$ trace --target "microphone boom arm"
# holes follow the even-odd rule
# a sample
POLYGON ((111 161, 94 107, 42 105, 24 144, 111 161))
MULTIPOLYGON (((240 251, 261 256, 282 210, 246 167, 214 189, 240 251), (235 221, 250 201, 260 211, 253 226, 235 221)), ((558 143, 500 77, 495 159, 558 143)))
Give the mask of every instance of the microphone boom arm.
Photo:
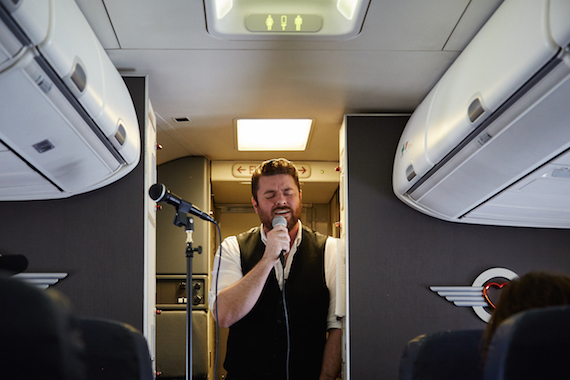
MULTIPOLYGON (((170 204, 174 206, 177 210, 177 212, 188 214, 189 213, 209 222, 216 223, 214 219, 208 214, 197 208, 190 203, 180 198, 173 194, 162 184, 155 184, 150 187, 149 192, 149 196, 156 202, 165 202, 170 204)), ((180 226, 182 224, 177 224, 175 219, 175 225, 180 226)))

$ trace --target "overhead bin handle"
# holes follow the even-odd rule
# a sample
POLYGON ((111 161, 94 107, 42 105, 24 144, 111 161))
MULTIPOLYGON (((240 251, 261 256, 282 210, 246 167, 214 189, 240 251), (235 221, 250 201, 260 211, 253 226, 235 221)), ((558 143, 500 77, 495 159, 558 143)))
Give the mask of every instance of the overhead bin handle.
POLYGON ((413 167, 413 164, 410 164, 406 169, 406 177, 408 181, 408 182, 415 178, 416 176, 416 175, 415 171, 413 167))
POLYGON ((86 73, 82 65, 78 62, 76 62, 73 69, 72 73, 70 75, 71 82, 75 85, 76 89, 81 93, 83 92, 86 86, 87 79, 86 77, 86 73))
POLYGON ((473 123, 481 117, 485 112, 480 99, 478 96, 477 98, 472 101, 468 108, 468 113, 471 123, 473 123))

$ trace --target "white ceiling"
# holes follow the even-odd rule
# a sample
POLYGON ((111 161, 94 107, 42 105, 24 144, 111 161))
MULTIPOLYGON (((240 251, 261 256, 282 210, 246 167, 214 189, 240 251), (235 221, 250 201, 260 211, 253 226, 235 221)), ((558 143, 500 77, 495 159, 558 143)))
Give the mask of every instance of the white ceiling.
POLYGON ((189 155, 204 156, 213 161, 259 161, 277 156, 284 156, 294 161, 338 161, 338 131, 345 114, 364 113, 412 112, 501 2, 501 0, 372 0, 360 35, 347 41, 325 42, 295 40, 283 41, 226 41, 212 37, 207 33, 203 0, 76 0, 115 65, 125 74, 148 75, 150 96, 158 121, 158 140, 164 149, 158 153, 158 164, 189 155), (303 152, 237 152, 233 120, 238 117, 259 118, 314 118, 316 122, 307 150, 303 152), (191 122, 177 123, 172 120, 176 117, 188 117, 191 122))

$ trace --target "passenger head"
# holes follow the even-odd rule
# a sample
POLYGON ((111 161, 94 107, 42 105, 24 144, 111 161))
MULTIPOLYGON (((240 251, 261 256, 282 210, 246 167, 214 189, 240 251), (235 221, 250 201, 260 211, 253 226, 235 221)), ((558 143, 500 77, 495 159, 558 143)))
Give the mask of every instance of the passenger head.
POLYGON ((542 272, 531 272, 517 279, 512 280, 503 290, 496 308, 492 314, 484 334, 485 354, 491 342, 493 336, 496 330, 503 321, 516 314, 530 309, 554 306, 566 305, 570 304, 570 277, 566 275, 542 272))
POLYGON ((276 158, 278 159, 273 159, 262 162, 253 172, 251 186, 252 184, 252 195, 255 201, 258 202, 257 194, 259 187, 259 181, 260 177, 264 176, 268 176, 280 174, 286 174, 291 175, 294 180, 298 190, 300 191, 300 185, 297 170, 293 163, 288 160, 284 158, 276 158))

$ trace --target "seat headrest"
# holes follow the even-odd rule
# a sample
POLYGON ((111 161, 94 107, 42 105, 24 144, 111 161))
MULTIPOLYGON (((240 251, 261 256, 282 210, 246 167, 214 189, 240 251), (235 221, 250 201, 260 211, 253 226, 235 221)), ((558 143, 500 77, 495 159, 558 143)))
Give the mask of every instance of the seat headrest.
POLYGON ((15 274, 20 273, 26 270, 28 266, 28 262, 27 258, 23 255, 6 255, 0 254, 0 271, 4 271, 11 275, 15 274))
POLYGON ((84 370, 81 356, 82 349, 78 331, 67 300, 61 293, 51 290, 43 290, 12 277, 0 276, 0 343, 1 377, 9 379, 43 379, 47 380, 84 379, 84 370))
POLYGON ((85 363, 88 375, 88 380, 149 380, 154 379, 151 359, 146 340, 142 334, 129 324, 111 320, 92 318, 79 318, 78 322, 82 332, 82 336, 85 346, 85 363))
POLYGON ((485 380, 491 380, 496 379, 500 380, 553 379, 566 379, 570 378, 570 319, 570 306, 558 306, 529 310, 518 314, 504 321, 497 329, 490 344, 485 367, 485 380))
POLYGON ((483 376, 483 363, 481 353, 482 335, 484 330, 460 330, 456 331, 447 331, 419 336, 407 343, 400 364, 400 380, 429 380, 433 379, 444 380, 448 379, 481 380, 483 376))

